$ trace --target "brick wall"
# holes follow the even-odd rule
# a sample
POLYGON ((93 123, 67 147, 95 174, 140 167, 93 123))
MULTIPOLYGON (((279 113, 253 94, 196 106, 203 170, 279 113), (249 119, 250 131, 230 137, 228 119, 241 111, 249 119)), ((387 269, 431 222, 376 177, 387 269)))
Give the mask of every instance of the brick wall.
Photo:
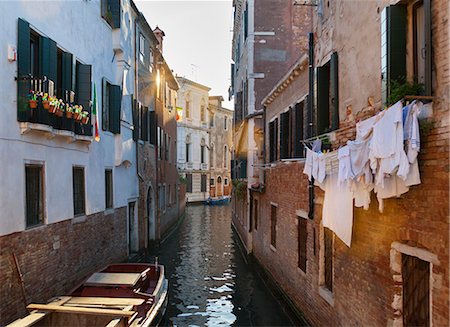
POLYGON ((52 297, 66 294, 79 282, 86 276, 110 263, 123 261, 127 256, 127 230, 126 207, 116 209, 112 214, 106 215, 99 213, 87 217, 85 221, 79 222, 69 220, 28 230, 23 232, 7 235, 0 238, 0 264, 1 268, 0 281, 0 326, 27 314, 26 304, 33 302, 44 302, 52 297), (14 255, 16 256, 19 268, 23 276, 26 301, 23 297, 19 275, 15 264, 14 255))

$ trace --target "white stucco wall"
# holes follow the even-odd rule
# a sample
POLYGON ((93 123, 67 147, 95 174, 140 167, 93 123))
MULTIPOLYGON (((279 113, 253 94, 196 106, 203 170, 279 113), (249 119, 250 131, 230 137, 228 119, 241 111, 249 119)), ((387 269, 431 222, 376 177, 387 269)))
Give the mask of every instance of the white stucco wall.
POLYGON ((2 116, 0 123, 0 159, 2 170, 0 177, 0 236, 25 229, 25 171, 24 164, 29 160, 44 164, 45 212, 45 223, 53 223, 73 217, 72 165, 85 166, 86 215, 105 210, 105 185, 104 172, 105 168, 113 168, 114 190, 114 208, 126 206, 128 199, 138 197, 138 185, 135 164, 135 145, 132 140, 131 121, 131 98, 134 88, 134 73, 131 67, 134 42, 133 15, 127 0, 123 1, 121 29, 114 32, 119 33, 122 40, 123 54, 114 56, 113 48, 113 31, 100 16, 100 0, 90 1, 70 1, 50 2, 30 1, 16 1, 0 2, 0 61, 0 84, 1 94, 0 109, 2 116), (92 65, 92 82, 96 84, 99 116, 101 120, 101 86, 103 77, 118 85, 123 85, 122 118, 121 135, 116 135, 102 131, 99 121, 101 142, 73 142, 64 137, 58 135, 50 139, 43 132, 36 132, 21 134, 17 117, 17 87, 14 78, 17 74, 17 62, 8 62, 7 57, 8 45, 17 46, 17 29, 19 17, 29 22, 31 28, 57 42, 58 47, 73 54, 75 60, 92 65), (131 165, 123 164, 126 159, 131 165))

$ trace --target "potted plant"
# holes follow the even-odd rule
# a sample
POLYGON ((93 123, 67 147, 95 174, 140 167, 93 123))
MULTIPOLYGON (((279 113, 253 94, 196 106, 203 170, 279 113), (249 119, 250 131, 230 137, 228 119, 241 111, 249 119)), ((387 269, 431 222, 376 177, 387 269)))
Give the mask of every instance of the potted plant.
POLYGON ((32 90, 31 89, 28 95, 29 101, 29 105, 30 109, 36 109, 38 104, 37 99, 37 94, 32 90))
POLYGON ((82 118, 82 108, 81 104, 79 107, 79 105, 75 105, 73 108, 73 119, 77 120, 81 120, 82 118))
POLYGON ((50 106, 50 103, 48 93, 44 93, 42 97, 42 101, 43 107, 45 110, 49 110, 50 106))
POLYGON ((67 105, 66 108, 66 112, 65 110, 66 116, 66 118, 71 119, 73 118, 73 110, 74 110, 73 106, 67 105))
POLYGON ((55 115, 59 117, 63 117, 64 113, 63 109, 64 105, 63 101, 60 99, 57 107, 55 108, 57 108, 55 112, 55 115))
POLYGON ((49 100, 49 107, 48 112, 54 114, 56 111, 59 104, 59 102, 57 98, 55 97, 50 97, 49 100))
POLYGON ((88 124, 89 118, 89 113, 87 111, 83 111, 81 115, 82 115, 82 121, 81 119, 82 124, 86 124, 84 125, 88 124))

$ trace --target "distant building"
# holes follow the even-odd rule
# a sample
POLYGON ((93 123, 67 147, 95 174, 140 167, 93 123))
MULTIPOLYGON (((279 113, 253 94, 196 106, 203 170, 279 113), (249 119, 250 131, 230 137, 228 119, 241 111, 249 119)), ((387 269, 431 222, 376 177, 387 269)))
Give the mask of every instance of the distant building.
POLYGON ((209 145, 210 161, 210 197, 215 198, 213 197, 227 196, 231 194, 232 185, 231 182, 231 154, 233 142, 232 141, 232 123, 233 111, 222 107, 223 96, 210 96, 208 109, 209 119, 210 141, 209 145))
POLYGON ((187 202, 197 202, 206 200, 209 196, 209 179, 210 175, 209 148, 210 141, 209 128, 208 105, 210 88, 183 77, 177 77, 179 88, 177 95, 177 111, 178 115, 177 126, 177 140, 178 146, 177 157, 177 163, 180 174, 186 179, 186 190, 187 202))

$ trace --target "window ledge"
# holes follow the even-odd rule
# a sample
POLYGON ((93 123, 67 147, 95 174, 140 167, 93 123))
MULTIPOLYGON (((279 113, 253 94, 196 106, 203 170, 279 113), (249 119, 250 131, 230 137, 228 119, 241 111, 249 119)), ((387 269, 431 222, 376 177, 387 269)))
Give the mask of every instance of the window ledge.
POLYGON ((75 216, 72 220, 72 224, 76 224, 85 222, 87 218, 87 217, 84 213, 83 215, 75 216))
POLYGON ((274 252, 277 252, 277 250, 271 243, 270 248, 270 250, 274 252))
POLYGON ((115 211, 115 209, 113 208, 109 208, 105 209, 104 213, 105 217, 106 215, 110 215, 114 213, 115 211))
POLYGON ((324 286, 319 286, 319 295, 329 304, 334 307, 334 296, 332 292, 324 286))
POLYGON ((65 130, 58 130, 48 125, 36 123, 24 122, 19 123, 20 129, 21 134, 27 134, 32 132, 36 132, 44 134, 48 139, 52 139, 55 137, 60 137, 67 138, 71 142, 76 142, 78 141, 90 143, 93 141, 93 136, 79 135, 73 132, 65 130))

